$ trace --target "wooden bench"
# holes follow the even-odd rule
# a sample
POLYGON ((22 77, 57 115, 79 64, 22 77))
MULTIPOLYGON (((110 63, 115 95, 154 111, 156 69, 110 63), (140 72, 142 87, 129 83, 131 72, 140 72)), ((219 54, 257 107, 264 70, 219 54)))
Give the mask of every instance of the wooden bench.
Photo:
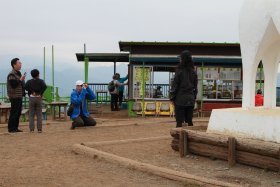
POLYGON ((42 109, 42 114, 43 120, 47 120, 47 109, 45 108, 42 109))
POLYGON ((1 104, 0 107, 0 123, 2 123, 2 121, 1 120, 3 114, 4 116, 4 123, 6 123, 8 119, 8 115, 10 111, 11 107, 11 106, 1 104))
POLYGON ((22 121, 25 122, 27 121, 27 117, 29 113, 29 109, 23 109, 21 112, 22 117, 22 121))
MULTIPOLYGON (((28 121, 27 118, 27 117, 29 114, 29 109, 23 109, 21 113, 22 117, 22 121, 24 122, 28 121)), ((47 120, 47 110, 48 109, 44 108, 42 110, 42 118, 43 120, 47 120)))

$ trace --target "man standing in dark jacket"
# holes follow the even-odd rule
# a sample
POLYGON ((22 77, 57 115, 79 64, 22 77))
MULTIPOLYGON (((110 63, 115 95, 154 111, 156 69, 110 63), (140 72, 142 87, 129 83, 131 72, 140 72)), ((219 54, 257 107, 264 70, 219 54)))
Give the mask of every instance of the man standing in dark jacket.
POLYGON ((176 123, 176 127, 182 127, 182 123, 184 122, 188 123, 189 126, 193 126, 192 118, 193 116, 193 111, 195 103, 195 101, 197 93, 197 75, 194 69, 194 64, 190 52, 186 50, 181 53, 180 58, 180 63, 177 68, 174 79, 171 86, 170 95, 170 100, 174 103, 175 107, 176 123))
POLYGON ((22 75, 20 71, 21 69, 22 64, 20 60, 17 58, 15 58, 11 60, 12 71, 8 74, 7 79, 7 90, 9 99, 11 103, 11 109, 8 124, 8 130, 10 133, 21 132, 23 131, 19 129, 18 130, 19 125, 19 121, 22 109, 22 99, 24 95, 24 87, 26 74, 22 75))
POLYGON ((42 131, 42 98, 43 94, 47 87, 44 81, 45 80, 40 79, 39 76, 39 72, 36 68, 31 71, 31 75, 33 79, 27 81, 25 85, 25 89, 28 91, 29 99, 29 126, 31 134, 33 131, 34 133, 34 117, 36 113, 37 121, 37 127, 38 133, 41 133, 42 131))

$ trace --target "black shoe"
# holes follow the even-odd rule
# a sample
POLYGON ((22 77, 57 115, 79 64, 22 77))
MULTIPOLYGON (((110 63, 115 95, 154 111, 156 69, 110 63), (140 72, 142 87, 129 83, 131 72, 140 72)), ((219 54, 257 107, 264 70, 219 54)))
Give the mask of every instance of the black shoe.
POLYGON ((24 132, 22 130, 18 129, 16 130, 14 131, 16 132, 24 132))
POLYGON ((9 133, 16 133, 16 131, 14 130, 8 130, 9 133))
POLYGON ((74 122, 73 121, 70 129, 72 130, 76 129, 74 128, 76 127, 74 122))

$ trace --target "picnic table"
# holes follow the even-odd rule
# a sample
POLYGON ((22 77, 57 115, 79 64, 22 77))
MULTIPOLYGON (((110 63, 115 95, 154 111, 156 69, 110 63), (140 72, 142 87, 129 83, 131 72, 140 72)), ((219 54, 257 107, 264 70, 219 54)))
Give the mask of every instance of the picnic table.
POLYGON ((4 120, 5 118, 4 123, 6 123, 8 119, 8 115, 10 111, 11 107, 10 105, 2 105, 1 103, 0 108, 0 123, 2 123, 2 119, 1 121, 3 113, 4 115, 4 120))
POLYGON ((52 120, 53 120, 60 119, 58 120, 62 119, 66 120, 67 118, 67 108, 68 102, 52 102, 47 105, 50 105, 51 109, 52 120), (61 110, 62 106, 64 111, 64 116, 61 116, 61 110), (58 108, 58 119, 56 116, 56 108, 58 108))

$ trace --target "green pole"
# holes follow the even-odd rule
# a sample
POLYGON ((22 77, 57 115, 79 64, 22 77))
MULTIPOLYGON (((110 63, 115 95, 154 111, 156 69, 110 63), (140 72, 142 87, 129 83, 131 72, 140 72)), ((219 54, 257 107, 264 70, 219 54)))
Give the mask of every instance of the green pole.
POLYGON ((202 61, 202 68, 201 66, 202 70, 202 80, 201 78, 202 82, 201 85, 202 83, 201 90, 201 106, 200 107, 202 111, 203 107, 203 94, 204 88, 203 88, 204 74, 204 64, 202 61))
POLYGON ((54 47, 52 44, 52 87, 53 95, 52 93, 53 98, 52 98, 54 102, 55 95, 54 80, 54 47))
POLYGON ((144 117, 144 109, 145 105, 144 107, 145 101, 144 103, 145 89, 145 82, 144 84, 145 80, 145 68, 144 70, 145 64, 143 60, 142 69, 142 88, 143 92, 142 95, 142 117, 144 117))
POLYGON ((86 44, 84 44, 84 67, 85 75, 84 73, 85 77, 85 81, 84 79, 85 83, 88 83, 88 73, 89 63, 89 59, 86 55, 86 44))
POLYGON ((45 70, 46 66, 45 68, 46 62, 46 55, 45 46, 44 49, 44 62, 43 71, 44 75, 43 76, 44 81, 47 81, 45 80, 46 68, 45 70))

